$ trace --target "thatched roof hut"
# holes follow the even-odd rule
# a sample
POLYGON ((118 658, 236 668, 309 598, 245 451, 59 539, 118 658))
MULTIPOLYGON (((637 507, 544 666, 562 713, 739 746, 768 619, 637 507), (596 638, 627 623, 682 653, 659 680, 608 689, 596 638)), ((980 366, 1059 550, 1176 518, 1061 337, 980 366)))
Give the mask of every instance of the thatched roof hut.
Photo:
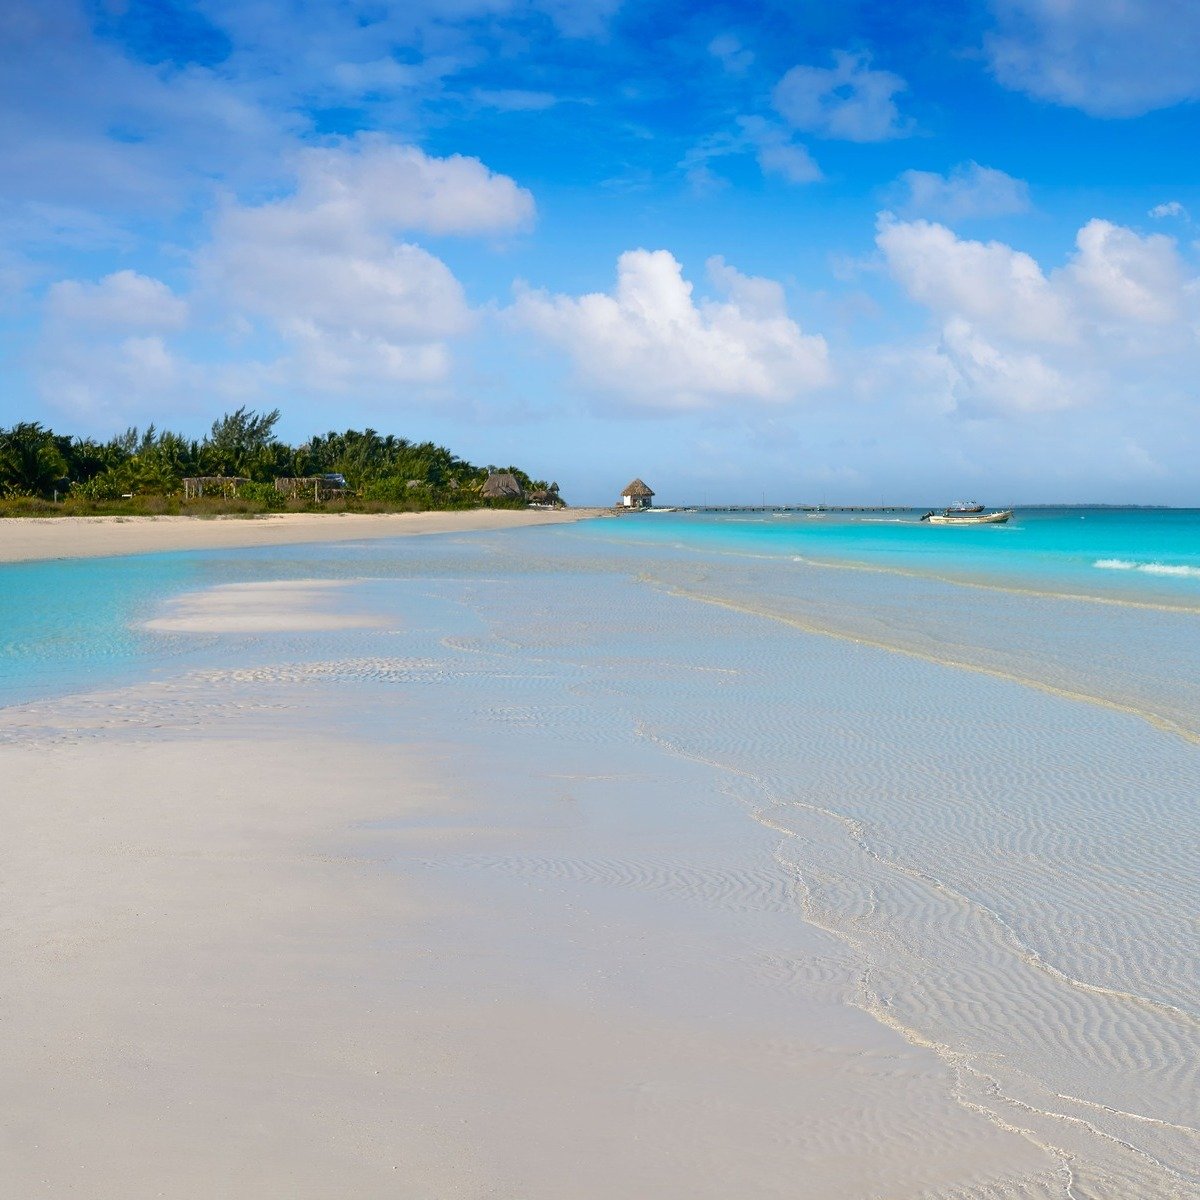
POLYGON ((639 478, 634 478, 622 492, 620 502, 621 506, 629 508, 639 508, 650 507, 654 492, 639 478))
POLYGON ((523 499, 524 492, 520 483, 514 474, 510 472, 492 472, 488 477, 482 487, 480 495, 484 499, 496 500, 505 499, 523 499))
POLYGON ((292 499, 303 498, 311 498, 319 502, 326 499, 343 496, 347 493, 348 487, 345 477, 339 473, 325 473, 327 474, 301 477, 277 477, 274 482, 275 490, 292 499))

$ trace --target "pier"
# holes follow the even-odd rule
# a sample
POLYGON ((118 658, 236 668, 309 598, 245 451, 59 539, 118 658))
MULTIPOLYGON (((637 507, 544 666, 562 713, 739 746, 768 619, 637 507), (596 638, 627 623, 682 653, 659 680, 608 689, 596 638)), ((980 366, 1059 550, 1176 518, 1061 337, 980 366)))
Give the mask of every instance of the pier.
POLYGON ((682 504, 671 506, 678 511, 705 513, 807 513, 856 514, 902 514, 925 511, 925 509, 911 506, 858 506, 770 504, 750 505, 690 505, 682 504))

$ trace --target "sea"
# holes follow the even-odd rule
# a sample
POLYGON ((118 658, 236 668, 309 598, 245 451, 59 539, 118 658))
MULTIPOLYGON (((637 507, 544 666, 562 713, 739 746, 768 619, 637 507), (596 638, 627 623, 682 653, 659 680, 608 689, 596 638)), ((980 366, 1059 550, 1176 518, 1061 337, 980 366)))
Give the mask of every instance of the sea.
POLYGON ((1046 1151, 1046 1178, 1012 1178, 994 1192, 964 1181, 960 1196, 1189 1197, 1200 1193, 1200 510, 1045 507, 1020 511, 1006 526, 930 527, 916 513, 650 512, 507 532, 0 566, 0 706, 53 708, 55 698, 230 667, 266 676, 281 664, 312 665, 324 682, 348 689, 413 688, 428 730, 456 728, 505 746, 504 761, 660 760, 691 781, 702 771, 726 800, 729 819, 762 835, 760 882, 685 871, 664 852, 634 861, 493 861, 490 866, 547 887, 682 889, 712 905, 746 905, 748 893, 783 879, 795 923, 820 930, 839 948, 828 969, 843 1001, 940 1060, 956 1104, 1046 1151), (180 597, 227 584, 298 579, 345 580, 345 603, 390 616, 383 628, 276 634, 162 633, 145 626, 180 597))

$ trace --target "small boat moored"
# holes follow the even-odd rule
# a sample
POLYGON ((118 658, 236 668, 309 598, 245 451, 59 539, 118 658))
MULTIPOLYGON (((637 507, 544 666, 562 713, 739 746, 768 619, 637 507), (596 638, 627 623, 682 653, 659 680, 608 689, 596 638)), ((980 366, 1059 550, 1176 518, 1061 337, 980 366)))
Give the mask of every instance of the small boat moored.
POLYGON ((987 512, 982 505, 972 505, 958 504, 939 512, 933 511, 928 512, 921 517, 921 521, 926 521, 933 525, 951 525, 958 526, 992 524, 1002 524, 1007 522, 1013 517, 1013 509, 987 512))

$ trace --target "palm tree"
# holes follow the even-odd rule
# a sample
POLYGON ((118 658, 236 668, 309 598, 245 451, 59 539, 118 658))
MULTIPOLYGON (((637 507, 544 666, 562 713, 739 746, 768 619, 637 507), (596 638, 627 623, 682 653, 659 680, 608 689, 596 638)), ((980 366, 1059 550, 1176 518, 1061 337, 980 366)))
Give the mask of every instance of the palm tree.
POLYGON ((30 495, 49 495, 63 479, 68 468, 69 439, 57 436, 37 422, 25 422, 0 431, 0 490, 30 495))

